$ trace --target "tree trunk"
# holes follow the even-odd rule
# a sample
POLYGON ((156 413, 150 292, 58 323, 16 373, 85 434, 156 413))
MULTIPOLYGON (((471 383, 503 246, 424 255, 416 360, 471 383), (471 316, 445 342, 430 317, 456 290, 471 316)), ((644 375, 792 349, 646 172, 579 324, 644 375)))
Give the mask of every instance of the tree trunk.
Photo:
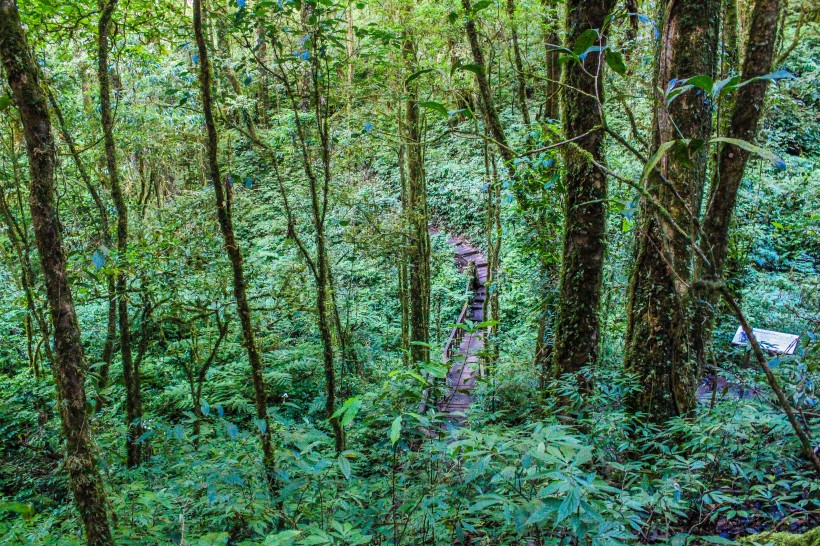
MULTIPOLYGON (((600 163, 604 161, 604 134, 597 126, 601 126, 603 96, 602 63, 598 53, 592 52, 579 64, 567 63, 562 74, 561 114, 565 139, 578 138, 574 144, 563 148, 566 171, 565 221, 558 303, 554 329, 554 365, 556 374, 577 373, 583 366, 596 364, 599 347, 599 309, 605 252, 607 182, 604 174, 590 159, 600 163)), ((606 19, 615 6, 614 0, 570 0, 566 7, 566 43, 571 49, 580 35, 591 28, 599 29, 599 47, 606 44, 606 19)))
MULTIPOLYGON (((719 148, 717 165, 712 174, 711 189, 700 238, 700 245, 709 261, 698 260, 696 278, 715 280, 721 277, 729 242, 729 228, 739 189, 750 153, 742 148, 729 144, 724 144, 719 148)), ((780 7, 780 0, 757 0, 751 17, 749 37, 742 72, 742 82, 767 74, 770 70, 774 54, 780 7)), ((750 142, 754 140, 764 105, 767 80, 757 80, 738 89, 734 102, 735 106, 726 136, 750 142)), ((708 344, 712 333, 714 318, 713 309, 717 302, 716 296, 712 291, 702 295, 702 301, 698 304, 693 322, 695 350, 700 362, 704 362, 708 344)))
POLYGON ((517 97, 522 114, 522 118, 525 125, 530 125, 530 118, 527 100, 527 91, 526 80, 520 47, 516 21, 515 20, 515 5, 514 0, 507 0, 506 7, 509 20, 512 45, 513 45, 513 56, 517 87, 516 86, 517 97))
POLYGON ((55 344, 54 379, 58 395, 58 404, 66 440, 65 468, 69 476, 69 483, 85 527, 87 544, 97 546, 114 545, 107 518, 107 503, 101 476, 97 468, 87 415, 83 368, 84 358, 79 326, 68 281, 64 248, 61 240, 59 223, 54 206, 54 144, 48 113, 47 101, 40 84, 36 66, 25 37, 15 0, 0 0, 0 52, 8 81, 23 122, 31 172, 30 205, 35 237, 43 268, 48 302, 54 331, 55 344))
POLYGON ((214 188, 218 221, 233 273, 233 290, 243 334, 243 339, 251 368, 255 399, 256 416, 258 421, 263 452, 263 462, 269 487, 275 490, 275 455, 271 438, 271 432, 267 415, 267 396, 263 371, 262 359, 257 347, 253 330, 252 316, 246 293, 242 253, 235 236, 232 220, 231 206, 232 202, 230 186, 226 188, 223 184, 217 157, 218 149, 218 137, 213 115, 212 98, 212 74, 208 51, 203 32, 203 12, 201 0, 193 0, 193 23, 199 58, 199 79, 207 137, 206 153, 208 172, 214 188))
POLYGON ((462 0, 462 5, 467 15, 465 27, 474 62, 478 68, 475 73, 479 91, 480 105, 486 125, 491 136, 495 142, 506 167, 513 173, 514 169, 513 162, 515 155, 513 151, 508 145, 506 135, 495 107, 487 73, 487 68, 483 51, 479 42, 478 33, 472 13, 472 6, 470 0, 462 0))
POLYGON ((109 29, 114 9, 117 5, 117 0, 110 0, 103 5, 98 27, 98 75, 100 91, 100 105, 106 161, 112 196, 117 213, 117 249, 118 269, 115 281, 115 288, 117 300, 120 347, 126 393, 126 420, 128 427, 126 442, 128 467, 138 466, 142 461, 142 445, 137 442, 142 430, 142 406, 139 368, 134 366, 131 344, 126 272, 127 268, 128 230, 127 207, 120 183, 113 132, 114 122, 110 104, 111 82, 109 71, 109 29))
MULTIPOLYGON (((421 123, 418 104, 419 88, 417 79, 408 84, 406 91, 408 97, 405 103, 404 136, 403 140, 406 164, 406 202, 405 217, 409 234, 407 252, 409 298, 410 302, 410 354, 413 362, 427 362, 430 358, 428 343, 429 339, 430 279, 430 244, 428 228, 428 216, 421 123)), ((417 65, 416 47, 411 34, 403 42, 403 56, 408 73, 416 73, 417 65)))
MULTIPOLYGON (((15 220, 10 208, 4 189, 0 185, 0 213, 6 225, 7 234, 10 242, 16 253, 20 267, 20 275, 21 287, 25 295, 28 312, 27 319, 34 318, 37 323, 45 352, 49 361, 54 362, 54 357, 50 341, 50 331, 43 312, 38 306, 35 298, 34 273, 30 258, 30 243, 23 227, 15 220)), ((32 366, 35 372, 35 377, 39 379, 39 366, 37 362, 36 353, 31 360, 32 366)), ((15 167, 15 181, 19 185, 20 181, 15 167)), ((31 333, 30 326, 26 332, 31 333)), ((12 154, 16 153, 12 149, 12 154)))
POLYGON ((557 10, 556 5, 556 0, 542 0, 542 6, 544 14, 544 38, 546 73, 546 90, 544 116, 547 120, 557 120, 560 114, 559 98, 560 94, 559 90, 560 66, 558 60, 560 56, 556 47, 560 40, 555 23, 551 20, 552 12, 557 10))
MULTIPOLYGON (((61 134, 77 167, 78 172, 95 204, 99 217, 100 240, 110 250, 112 245, 108 215, 100 194, 93 184, 66 123, 55 97, 49 87, 47 91, 49 101, 56 116, 61 134)), ((113 357, 117 331, 117 301, 115 281, 114 276, 109 274, 106 278, 107 298, 108 303, 106 336, 101 356, 103 364, 100 369, 97 387, 97 397, 95 410, 99 412, 104 404, 104 398, 101 393, 107 386, 109 371, 113 357)))
MULTIPOLYGON (((661 422, 673 416, 688 414, 695 406, 695 392, 701 374, 690 350, 688 327, 693 306, 688 292, 692 276, 694 255, 692 241, 696 238, 707 160, 705 141, 710 137, 713 105, 695 90, 681 94, 668 107, 663 96, 657 96, 652 146, 657 150, 662 143, 683 137, 692 139, 691 146, 683 146, 665 155, 658 164, 656 172, 649 176, 647 191, 669 214, 670 219, 687 235, 679 233, 664 215, 642 198, 641 214, 642 220, 637 236, 636 258, 630 281, 625 359, 626 368, 637 374, 643 387, 629 402, 631 409, 649 414, 651 420, 661 422)), ((719 0, 668 0, 662 7, 662 26, 660 46, 656 63, 656 89, 665 89, 673 78, 680 80, 697 75, 715 76, 719 13, 719 0)))

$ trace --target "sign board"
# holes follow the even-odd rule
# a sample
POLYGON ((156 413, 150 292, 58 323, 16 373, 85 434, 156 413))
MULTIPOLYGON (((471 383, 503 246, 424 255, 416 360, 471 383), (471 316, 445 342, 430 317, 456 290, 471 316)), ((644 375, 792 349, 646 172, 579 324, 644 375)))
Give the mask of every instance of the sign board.
MULTIPOLYGON (((794 354, 800 336, 791 334, 783 333, 761 329, 753 328, 753 333, 761 348, 769 352, 773 353, 789 355, 794 354)), ((745 346, 749 345, 749 340, 742 327, 739 326, 732 341, 732 345, 745 346)))

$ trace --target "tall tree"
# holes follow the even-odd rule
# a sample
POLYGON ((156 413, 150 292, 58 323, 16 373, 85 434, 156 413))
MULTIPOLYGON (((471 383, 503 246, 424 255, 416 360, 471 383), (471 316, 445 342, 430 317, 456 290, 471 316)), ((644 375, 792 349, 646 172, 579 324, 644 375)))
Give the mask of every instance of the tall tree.
POLYGON ((554 363, 556 374, 577 373, 583 366, 596 363, 599 347, 599 310, 605 253, 607 179, 597 164, 603 163, 604 135, 601 128, 603 116, 602 52, 586 50, 597 46, 602 48, 606 45, 608 17, 615 6, 614 0, 570 0, 566 7, 566 46, 582 55, 580 61, 565 64, 562 74, 561 115, 564 139, 574 141, 564 148, 565 173, 565 218, 558 304, 554 330, 554 363))
MULTIPOLYGON (((727 142, 720 147, 716 166, 712 174, 709 197, 699 241, 708 261, 700 259, 697 264, 696 278, 714 280, 721 276, 729 241, 729 228, 738 193, 750 152, 727 142)), ((741 80, 748 81, 766 74, 770 71, 775 51, 780 8, 780 0, 757 0, 751 17, 748 42, 745 51, 741 80)), ((726 137, 752 142, 755 137, 759 120, 762 114, 768 80, 756 80, 738 89, 726 137)), ((705 359, 708 341, 711 337, 716 299, 715 293, 710 292, 702 295, 693 321, 695 350, 702 364, 705 359)))
MULTIPOLYGON (((430 279, 430 241, 429 237, 426 181, 424 169, 422 120, 420 119, 419 94, 419 79, 415 78, 410 82, 405 84, 405 113, 403 127, 403 139, 404 159, 406 163, 405 195, 403 200, 406 226, 408 233, 407 249, 408 291, 410 306, 410 354, 413 362, 429 361, 429 347, 430 279)), ((408 25, 405 29, 405 34, 402 44, 402 56, 408 73, 412 74, 418 71, 417 45, 412 28, 408 25)), ((412 4, 407 8, 412 16, 412 4)))
POLYGON ((233 290, 243 334, 243 339, 251 369, 256 415, 258 421, 263 452, 263 462, 269 486, 272 490, 275 486, 275 456, 267 412, 267 396, 263 370, 263 363, 255 339, 251 309, 248 301, 242 253, 235 236, 232 219, 232 193, 229 184, 226 188, 221 175, 218 160, 218 136, 213 113, 212 96, 213 77, 203 25, 203 9, 201 0, 193 0, 193 24, 199 59, 199 80, 202 105, 207 135, 206 150, 208 174, 213 185, 216 203, 217 216, 224 243, 232 269, 233 279, 233 290))
POLYGON ((100 109, 104 139, 105 154, 111 193, 117 213, 117 270, 115 284, 117 300, 120 349, 126 393, 126 420, 128 427, 126 442, 128 467, 140 465, 142 458, 142 444, 138 440, 142 433, 142 403, 139 367, 135 366, 132 351, 127 289, 128 211, 119 176, 114 135, 114 121, 111 106, 111 82, 109 62, 109 34, 113 13, 119 0, 109 0, 103 4, 98 26, 98 74, 100 98, 100 109))
POLYGON ((672 153, 664 154, 648 178, 646 191, 664 211, 648 206, 646 198, 642 199, 641 218, 633 270, 630 278, 625 360, 626 367, 637 374, 644 389, 630 400, 631 409, 647 412, 652 420, 663 421, 673 416, 686 414, 694 408, 696 387, 700 374, 690 349, 688 328, 693 307, 689 290, 693 271, 695 251, 693 243, 696 236, 706 173, 707 153, 705 144, 710 135, 712 124, 712 103, 699 92, 683 93, 670 103, 661 92, 677 81, 697 75, 715 76, 716 70, 720 0, 669 0, 661 4, 662 24, 655 76, 656 102, 653 131, 653 149, 660 154, 665 143, 677 140, 672 153))
POLYGON ((59 401, 58 406, 66 440, 64 465, 69 477, 69 483, 85 527, 87 543, 94 546, 113 545, 113 541, 107 517, 107 503, 101 476, 97 467, 87 414, 84 369, 84 357, 79 326, 68 281, 65 253, 60 233, 60 227, 54 205, 54 176, 55 164, 54 145, 46 97, 40 84, 36 61, 32 58, 15 0, 0 0, 0 54, 10 87, 23 122, 31 176, 30 193, 30 208, 35 237, 43 269, 48 302, 54 333, 54 354, 53 373, 59 401))

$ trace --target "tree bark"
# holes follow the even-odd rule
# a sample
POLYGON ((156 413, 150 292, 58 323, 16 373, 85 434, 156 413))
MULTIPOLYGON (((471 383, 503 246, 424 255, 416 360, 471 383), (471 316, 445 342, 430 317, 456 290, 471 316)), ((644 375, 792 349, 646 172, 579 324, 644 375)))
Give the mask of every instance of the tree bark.
POLYGON ((200 89, 207 136, 206 153, 208 173, 214 188, 218 221, 232 270, 233 278, 233 290, 243 334, 243 339, 251 370, 257 419, 260 424, 260 436, 263 452, 263 463, 269 488, 275 490, 275 456, 267 412, 267 398, 262 359, 256 344, 251 311, 247 296, 242 253, 235 236, 232 220, 231 206, 232 202, 230 186, 224 187, 218 162, 218 136, 213 114, 212 99, 212 73, 207 46, 203 31, 203 10, 201 0, 193 0, 193 24, 200 64, 199 77, 200 89))
POLYGON ((519 41, 517 26, 515 19, 515 0, 507 0, 506 7, 509 19, 511 39, 513 48, 513 54, 514 66, 516 73, 516 88, 517 96, 523 119, 525 125, 530 125, 530 118, 527 97, 527 89, 526 80, 519 41))
MULTIPOLYGON (((410 354, 413 362, 427 362, 430 358, 428 345, 429 341, 430 279, 430 242, 428 228, 429 224, 424 166, 421 123, 418 103, 419 87, 417 79, 407 85, 406 93, 403 143, 406 163, 406 196, 405 219, 409 233, 407 249, 408 284, 410 307, 410 354)), ((415 73, 417 69, 417 56, 412 34, 408 34, 403 43, 402 49, 404 60, 408 73, 415 73)))
MULTIPOLYGON (((738 193, 750 152, 731 144, 724 144, 719 148, 717 164, 712 175, 711 188, 699 243, 709 261, 698 260, 696 278, 715 280, 721 277, 729 242, 729 229, 738 193)), ((777 33, 780 8, 780 0, 757 0, 751 17, 749 37, 744 60, 741 80, 746 81, 766 74, 770 71, 775 51, 775 38, 777 33)), ((764 105, 767 86, 767 80, 757 80, 738 89, 735 99, 735 106, 726 136, 750 142, 754 140, 764 105)), ((700 362, 704 361, 714 322, 714 307, 718 300, 713 292, 702 294, 693 322, 695 350, 700 362)))
MULTIPOLYGON (((678 147, 663 157, 647 182, 647 191, 685 233, 680 233, 656 208, 647 206, 647 198, 642 199, 640 228, 637 236, 635 265, 630 279, 625 360, 626 369, 636 372, 644 389, 627 401, 632 410, 646 412, 653 421, 662 422, 673 416, 688 414, 695 406, 695 392, 701 374, 692 355, 688 331, 693 307, 689 291, 693 271, 694 251, 691 241, 696 238, 707 160, 706 142, 710 135, 712 124, 712 103, 695 90, 681 94, 669 106, 657 90, 653 137, 654 150, 663 143, 683 137, 692 139, 692 145, 678 147)), ((666 89, 673 78, 680 80, 697 75, 715 76, 716 71, 719 12, 719 0, 668 0, 662 6, 662 25, 660 46, 656 62, 655 89, 666 89)))
MULTIPOLYGON (((111 249, 112 245, 108 214, 100 194, 93 184, 66 123, 55 97, 49 88, 47 90, 48 98, 57 119, 60 132, 74 161, 81 178, 95 204, 99 217, 100 240, 107 248, 111 249)), ((108 303, 106 336, 101 356, 103 364, 100 369, 97 387, 98 392, 95 410, 99 412, 104 404, 104 398, 101 393, 107 386, 109 371, 113 357, 117 331, 117 296, 114 276, 109 274, 106 278, 107 297, 108 303)))
MULTIPOLYGON (((4 190, 0 184, 0 213, 5 223, 9 240, 16 253, 20 267, 20 275, 21 287, 25 295, 29 319, 33 317, 37 323, 40 333, 44 350, 49 361, 54 362, 54 357, 50 341, 50 333, 44 312, 38 306, 35 297, 35 277, 30 258, 30 242, 24 231, 25 227, 20 225, 14 218, 4 190)), ((35 377, 39 379, 39 366, 35 354, 31 360, 32 366, 35 373, 35 377)), ((15 183, 20 184, 17 170, 15 167, 15 183)), ((30 327, 27 331, 30 335, 30 327)), ((12 149, 12 154, 16 153, 12 149)))
POLYGON ((106 161, 112 196, 117 213, 117 251, 118 269, 115 280, 115 288, 117 300, 120 349, 126 393, 126 419, 128 430, 126 441, 128 467, 138 466, 142 461, 142 445, 137 441, 142 432, 142 405, 139 369, 133 363, 127 289, 128 212, 119 177, 113 129, 114 122, 110 103, 111 87, 111 80, 109 72, 109 30, 113 13, 117 5, 117 0, 109 0, 102 7, 98 28, 98 75, 100 91, 100 105, 106 161))
POLYGON ((84 378, 84 358, 80 332, 67 275, 65 254, 54 204, 54 146, 46 98, 40 85, 35 61, 31 56, 15 0, 0 0, 0 52, 10 87, 23 122, 31 175, 30 206, 35 237, 43 268, 48 302, 54 331, 55 344, 54 379, 58 395, 58 405, 66 439, 65 468, 69 476, 69 483, 85 527, 87 544, 95 546, 114 545, 107 517, 107 502, 101 476, 98 470, 87 417, 84 378))
POLYGON ((513 150, 509 147, 506 136, 494 103, 487 73, 487 67, 482 49, 479 41, 477 28, 472 13, 472 8, 470 0, 462 0, 462 5, 467 15, 465 27, 474 62, 478 67, 475 74, 479 90, 480 105, 486 125, 491 136, 498 146, 499 152, 507 168, 513 171, 513 161, 515 157, 513 150))
POLYGON ((542 0, 542 6, 544 13, 544 38, 546 73, 547 80, 546 85, 545 110, 544 117, 548 120, 557 120, 560 115, 559 93, 559 81, 561 69, 558 61, 559 57, 559 52, 556 47, 560 40, 555 24, 550 18, 552 11, 556 10, 556 0, 542 0))
MULTIPOLYGON (((593 51, 578 64, 567 63, 562 74, 561 113, 564 139, 579 138, 563 150, 566 170, 565 220, 558 303, 554 329, 554 365, 556 374, 577 373, 583 366, 596 364, 599 347, 599 310, 605 252, 607 182, 604 174, 590 159, 602 164, 604 155, 604 135, 601 129, 603 96, 602 57, 593 51)), ((599 30, 599 47, 606 44, 606 19, 615 6, 614 0, 570 0, 566 7, 566 43, 571 49, 580 35, 591 28, 599 30)))

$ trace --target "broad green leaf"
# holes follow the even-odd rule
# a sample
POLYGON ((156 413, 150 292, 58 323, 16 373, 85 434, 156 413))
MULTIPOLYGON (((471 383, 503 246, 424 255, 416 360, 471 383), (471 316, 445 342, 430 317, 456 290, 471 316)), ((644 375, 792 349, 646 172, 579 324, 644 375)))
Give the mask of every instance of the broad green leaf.
POLYGON ((605 60, 608 66, 615 72, 622 76, 626 74, 627 68, 624 62, 623 57, 620 52, 614 51, 608 48, 605 53, 605 60))
POLYGON ((34 509, 32 505, 14 501, 0 501, 0 512, 11 512, 19 514, 22 518, 27 520, 31 518, 35 513, 34 509))
POLYGON ((430 109, 440 114, 445 118, 449 118, 449 114, 447 108, 439 102, 431 101, 425 101, 417 103, 419 106, 430 109))
POLYGON ((337 459, 338 464, 341 471, 345 478, 349 480, 351 477, 351 473, 352 471, 350 462, 347 457, 339 456, 337 459))
POLYGON ((706 75, 699 75, 687 79, 682 82, 686 85, 690 85, 697 88, 701 89, 707 93, 711 95, 714 84, 714 82, 712 78, 706 75))
POLYGON ((471 13, 474 14, 488 7, 492 4, 491 0, 481 0, 473 5, 471 9, 471 13))
POLYGON ((645 180, 655 167, 666 152, 674 146, 677 141, 673 140, 662 143, 651 157, 645 166, 640 180, 641 182, 645 180))
POLYGON ((765 80, 778 81, 784 79, 796 79, 796 76, 787 70, 781 69, 762 76, 760 76, 753 79, 760 80, 765 80))
POLYGON ((598 29, 587 29, 576 39, 572 48, 575 55, 580 55, 586 51, 599 40, 600 35, 598 29))
POLYGON ((398 441, 400 437, 401 430, 402 424, 402 415, 398 415, 393 421, 391 426, 390 435, 390 440, 392 445, 395 445, 398 441))
POLYGON ((722 93, 729 90, 737 87, 740 80, 740 76, 732 76, 719 81, 714 84, 712 93, 715 98, 719 97, 722 93))
POLYGON ((727 538, 722 537, 717 535, 710 535, 712 536, 707 536, 699 537, 703 540, 709 543, 716 544, 726 544, 728 545, 735 544, 735 542, 727 538))
POLYGON ((211 532, 213 533, 208 533, 193 541, 194 546, 220 546, 227 545, 231 535, 227 532, 211 532))
POLYGON ((277 533, 277 534, 268 536, 263 543, 264 546, 288 546, 294 544, 295 539, 302 534, 300 530, 288 530, 277 533))
POLYGON ((785 170, 787 167, 785 161, 769 150, 753 144, 745 140, 726 137, 716 137, 711 140, 711 142, 721 142, 734 145, 745 150, 755 154, 762 158, 771 162, 777 170, 785 170))
POLYGON ((558 509, 556 519, 556 523, 559 523, 571 515, 575 513, 580 505, 580 497, 579 497, 576 489, 571 489, 567 494, 558 509))
POLYGON ((421 76, 428 73, 435 71, 436 70, 432 68, 428 68, 428 69, 419 70, 408 77, 405 81, 405 86, 407 85, 421 76))
POLYGON ((473 63, 466 63, 458 66, 459 69, 468 71, 472 72, 476 74, 480 74, 484 71, 483 67, 477 64, 473 63))

